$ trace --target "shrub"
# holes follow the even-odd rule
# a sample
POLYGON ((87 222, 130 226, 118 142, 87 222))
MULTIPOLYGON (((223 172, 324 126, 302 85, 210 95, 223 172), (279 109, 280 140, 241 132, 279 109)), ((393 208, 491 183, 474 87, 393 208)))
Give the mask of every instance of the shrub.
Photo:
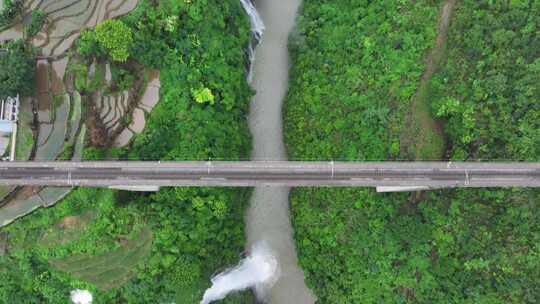
POLYGON ((134 82, 136 77, 129 70, 118 67, 115 65, 111 65, 112 78, 115 84, 115 89, 120 92, 125 90, 129 88, 133 85, 134 82))
POLYGON ((78 49, 78 53, 82 56, 86 58, 105 56, 104 52, 98 43, 96 39, 96 33, 91 30, 87 30, 82 32, 79 39, 77 43, 78 49))
POLYGON ((117 20, 108 20, 96 26, 95 34, 95 38, 98 43, 107 50, 108 55, 115 61, 125 62, 128 58, 130 54, 130 48, 133 41, 133 35, 132 30, 121 21, 117 20))
POLYGON ((41 11, 35 10, 37 11, 33 11, 31 17, 31 21, 29 25, 26 29, 26 33, 28 37, 31 37, 35 35, 40 31, 43 26, 43 25, 46 20, 47 14, 41 11))
POLYGON ((22 13, 23 9, 23 5, 22 1, 21 1, 2 0, 4 1, 4 8, 0 13, 0 30, 4 27, 9 25, 16 17, 22 13))
POLYGON ((192 93, 193 97, 197 103, 205 103, 214 104, 215 98, 210 89, 206 88, 201 88, 197 89, 192 89, 192 93))

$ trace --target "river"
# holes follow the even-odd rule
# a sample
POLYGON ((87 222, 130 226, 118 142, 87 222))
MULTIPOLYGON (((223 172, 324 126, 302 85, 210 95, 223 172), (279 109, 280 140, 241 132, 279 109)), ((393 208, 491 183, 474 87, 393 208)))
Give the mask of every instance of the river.
MULTIPOLYGON (((300 0, 257 0, 255 5, 265 24, 266 28, 261 42, 256 49, 251 86, 258 92, 251 101, 249 117, 249 124, 253 139, 253 145, 252 160, 283 160, 287 159, 282 132, 282 103, 287 91, 288 85, 289 56, 287 46, 289 33, 293 29, 300 0)), ((305 285, 303 272, 298 264, 289 210, 289 187, 258 187, 254 190, 246 217, 247 248, 251 248, 254 243, 262 240, 268 243, 276 255, 281 269, 281 275, 276 283, 266 294, 266 298, 269 303, 314 303, 313 293, 305 285)))

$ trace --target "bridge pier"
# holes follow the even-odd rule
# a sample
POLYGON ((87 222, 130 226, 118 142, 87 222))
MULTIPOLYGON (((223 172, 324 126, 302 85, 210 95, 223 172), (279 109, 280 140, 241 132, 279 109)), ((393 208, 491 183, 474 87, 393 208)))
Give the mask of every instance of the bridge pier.
POLYGON ((109 186, 108 188, 110 189, 127 191, 138 192, 157 192, 161 189, 160 188, 159 186, 132 186, 122 185, 120 186, 109 186))
POLYGON ((377 186, 376 188, 376 192, 380 193, 384 193, 405 192, 411 192, 434 189, 426 186, 420 186, 402 187, 396 186, 398 187, 386 186, 377 186))

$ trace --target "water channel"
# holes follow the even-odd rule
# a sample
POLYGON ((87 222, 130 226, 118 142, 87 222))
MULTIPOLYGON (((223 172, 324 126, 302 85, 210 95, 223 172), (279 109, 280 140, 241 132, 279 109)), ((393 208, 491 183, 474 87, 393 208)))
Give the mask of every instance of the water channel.
MULTIPOLYGON (((251 85, 257 92, 251 102, 249 118, 250 129, 253 136, 253 145, 252 160, 283 160, 287 159, 282 132, 282 103, 287 91, 288 84, 289 57, 287 48, 289 33, 293 29, 300 0, 257 0, 255 5, 264 22, 266 28, 261 42, 256 49, 251 85)), ((266 300, 270 303, 296 303, 301 304, 314 302, 314 297, 311 291, 305 285, 303 272, 298 264, 289 211, 289 188, 283 187, 259 187, 254 190, 246 217, 247 248, 251 248, 257 241, 264 241, 268 243, 276 256, 281 270, 281 274, 277 282, 266 294, 266 300)))

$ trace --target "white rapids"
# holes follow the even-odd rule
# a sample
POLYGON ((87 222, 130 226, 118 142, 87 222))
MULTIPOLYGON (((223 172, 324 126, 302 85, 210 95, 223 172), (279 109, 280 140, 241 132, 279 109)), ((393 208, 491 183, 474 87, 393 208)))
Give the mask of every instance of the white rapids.
MULTIPOLYGON (((212 279, 213 286, 207 290, 201 304, 206 304, 225 297, 229 292, 252 288, 260 302, 275 304, 287 303, 304 304, 312 304, 317 300, 310 289, 305 285, 303 272, 298 263, 290 218, 288 197, 289 187, 256 187, 253 192, 249 208, 246 214, 247 248, 252 248, 252 254, 236 267, 217 276, 212 279), (269 250, 257 249, 262 240, 269 250)), ((302 0, 255 0, 256 8, 251 0, 240 0, 250 18, 252 38, 248 51, 250 62, 248 80, 253 89, 257 92, 250 104, 249 123, 253 141, 252 160, 287 160, 285 146, 283 142, 282 117, 282 102, 287 92, 289 75, 288 36, 294 26, 297 10, 302 0), (258 43, 256 54, 254 47, 258 43)))
POLYGON ((251 28, 252 40, 248 46, 248 55, 250 63, 249 66, 248 78, 248 82, 252 82, 253 67, 253 63, 255 59, 255 48, 257 44, 261 41, 265 28, 264 23, 258 12, 251 1, 252 0, 240 0, 240 1, 250 20, 251 28))
POLYGON ((211 280, 212 286, 205 291, 201 304, 207 304, 213 301, 220 300, 226 297, 229 293, 242 290, 249 288, 254 288, 257 294, 263 293, 274 284, 279 275, 278 262, 265 242, 262 242, 254 244, 250 255, 241 261, 236 267, 227 270, 217 275, 211 280))
MULTIPOLYGON (((255 5, 266 27, 263 38, 257 48, 252 67, 253 71, 252 80, 250 84, 257 93, 250 102, 249 125, 253 140, 252 160, 286 160, 287 156, 283 137, 282 104, 288 89, 289 73, 289 57, 288 44, 290 32, 294 29, 297 10, 302 0, 255 0, 255 5)), ((304 281, 304 274, 298 262, 294 240, 294 233, 291 222, 289 210, 289 187, 255 187, 245 219, 246 223, 247 248, 262 240, 268 243, 274 253, 280 268, 280 276, 272 287, 264 290, 264 294, 255 289, 259 301, 274 304, 288 303, 301 304, 310 304, 315 302, 315 297, 304 281)))

